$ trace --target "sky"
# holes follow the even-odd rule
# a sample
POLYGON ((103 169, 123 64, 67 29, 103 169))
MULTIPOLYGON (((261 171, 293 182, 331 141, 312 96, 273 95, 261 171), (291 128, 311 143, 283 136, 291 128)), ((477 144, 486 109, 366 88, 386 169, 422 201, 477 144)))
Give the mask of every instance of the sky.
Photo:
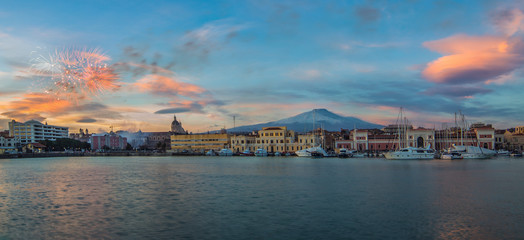
POLYGON ((236 126, 267 122, 288 117, 317 108, 325 108, 340 115, 357 117, 366 121, 385 125, 394 123, 401 106, 410 121, 417 126, 441 128, 442 124, 454 122, 454 112, 462 111, 468 121, 490 123, 500 129, 524 125, 524 70, 524 1, 416 1, 286 1, 253 0, 239 1, 5 1, 0 6, 0 129, 7 129, 7 122, 13 119, 17 121, 38 120, 49 124, 70 127, 70 133, 82 128, 95 132, 108 132, 111 125, 116 130, 168 131, 174 114, 189 132, 200 132, 233 127, 233 115, 236 126))

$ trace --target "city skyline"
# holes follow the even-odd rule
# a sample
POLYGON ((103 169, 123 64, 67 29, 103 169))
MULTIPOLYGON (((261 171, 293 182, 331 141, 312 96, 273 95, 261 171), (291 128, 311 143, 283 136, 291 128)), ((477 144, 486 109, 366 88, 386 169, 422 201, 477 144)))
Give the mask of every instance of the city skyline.
POLYGON ((79 128, 88 128, 91 132, 108 131, 109 125, 118 130, 167 131, 175 113, 187 131, 196 132, 232 127, 235 115, 236 126, 273 121, 318 108, 325 108, 340 115, 357 117, 366 121, 383 125, 393 124, 402 106, 413 125, 431 127, 453 121, 453 113, 461 110, 470 120, 490 123, 501 129, 524 125, 523 103, 520 91, 523 85, 524 41, 524 5, 522 1, 394 1, 333 1, 327 2, 305 1, 215 1, 183 2, 162 1, 148 2, 100 1, 78 2, 58 1, 53 4, 35 1, 21 3, 9 2, 0 7, 0 123, 0 130, 7 129, 7 122, 13 119, 19 121, 36 120, 70 128, 72 133, 79 128), (58 52, 76 52, 88 52, 118 76, 93 91, 50 93, 50 80, 34 72, 35 56, 54 56, 58 52))

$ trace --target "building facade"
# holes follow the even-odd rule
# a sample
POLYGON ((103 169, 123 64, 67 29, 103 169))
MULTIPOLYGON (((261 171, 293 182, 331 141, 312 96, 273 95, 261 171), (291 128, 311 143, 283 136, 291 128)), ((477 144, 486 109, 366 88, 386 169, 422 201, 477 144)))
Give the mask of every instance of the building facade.
POLYGON ((91 149, 94 151, 100 150, 106 148, 108 148, 112 150, 122 150, 126 149, 127 145, 127 138, 121 136, 112 132, 108 134, 92 134, 91 137, 91 149))
POLYGON ((312 133, 303 135, 300 135, 284 126, 280 126, 278 127, 264 127, 255 135, 235 135, 231 137, 231 150, 234 152, 241 152, 247 150, 254 152, 258 149, 264 149, 270 153, 274 153, 278 152, 283 153, 290 152, 290 153, 312 147, 320 145, 322 142, 323 135, 320 135, 312 133))
POLYGON ((506 131, 504 135, 504 137, 506 141, 506 145, 508 150, 517 151, 524 151, 524 126, 516 126, 514 130, 506 131))
POLYGON ((438 150, 442 150, 447 149, 454 145, 479 146, 489 149, 494 149, 495 145, 495 130, 490 126, 479 127, 463 132, 457 129, 439 130, 421 128, 415 129, 408 127, 405 135, 401 136, 401 141, 399 141, 398 134, 390 129, 381 133, 373 133, 368 130, 352 130, 347 139, 341 139, 336 141, 336 149, 344 148, 365 152, 388 151, 404 147, 413 147, 430 148, 438 150))
POLYGON ((81 128, 80 128, 78 133, 70 133, 68 138, 76 140, 83 142, 90 143, 90 140, 91 134, 89 134, 89 130, 87 128, 85 131, 81 128))
POLYGON ((9 153, 14 153, 18 152, 18 147, 19 149, 20 142, 17 138, 13 137, 8 137, 0 136, 0 154, 9 153))
POLYGON ((59 138, 68 138, 68 127, 64 127, 45 124, 43 124, 35 120, 31 120, 24 123, 18 122, 12 120, 9 124, 9 132, 10 136, 19 139, 22 144, 32 143, 40 141, 47 140, 54 141, 59 138))
POLYGON ((171 151, 176 152, 184 152, 184 151, 205 153, 210 150, 219 151, 224 148, 229 148, 230 140, 230 134, 225 134, 220 133, 218 134, 199 134, 177 135, 171 135, 171 151))

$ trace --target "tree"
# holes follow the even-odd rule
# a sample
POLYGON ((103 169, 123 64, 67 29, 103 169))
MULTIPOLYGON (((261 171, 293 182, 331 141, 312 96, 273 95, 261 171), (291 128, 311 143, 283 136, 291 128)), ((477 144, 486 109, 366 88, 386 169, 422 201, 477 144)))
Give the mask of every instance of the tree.
POLYGON ((83 142, 77 140, 66 138, 59 138, 54 141, 48 140, 40 141, 38 142, 46 146, 48 151, 63 151, 67 149, 78 150, 84 149, 89 150, 91 149, 91 145, 89 143, 83 142))

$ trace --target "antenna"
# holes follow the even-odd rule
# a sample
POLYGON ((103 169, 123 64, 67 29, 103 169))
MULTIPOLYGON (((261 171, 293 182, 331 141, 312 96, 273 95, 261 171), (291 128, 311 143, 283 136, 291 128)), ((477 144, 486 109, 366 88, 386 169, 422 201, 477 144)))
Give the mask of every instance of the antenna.
POLYGON ((233 115, 233 125, 234 127, 233 128, 237 127, 236 126, 236 117, 237 116, 233 115))

